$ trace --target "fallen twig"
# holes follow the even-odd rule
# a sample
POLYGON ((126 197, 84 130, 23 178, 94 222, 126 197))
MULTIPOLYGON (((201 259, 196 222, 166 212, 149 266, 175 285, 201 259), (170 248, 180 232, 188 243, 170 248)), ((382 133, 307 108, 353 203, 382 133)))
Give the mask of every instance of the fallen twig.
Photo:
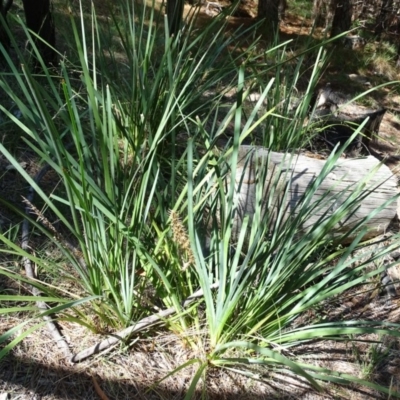
MULTIPOLYGON (((51 316, 47 315, 42 317, 46 322, 47 328, 57 344, 59 348, 61 348, 66 358, 71 359, 72 354, 68 345, 51 316)), ((29 252, 29 220, 25 218, 22 225, 22 242, 21 246, 23 250, 29 252)), ((36 279, 36 278, 31 261, 28 257, 24 257, 23 262, 26 274, 30 279, 36 279)), ((25 203, 26 203, 25 212, 26 214, 30 214, 32 210, 31 206, 35 192, 31 185, 28 192, 25 203)), ((40 180, 44 177, 50 168, 51 167, 47 165, 41 169, 35 177, 35 182, 39 185, 40 180)), ((45 311, 48 309, 46 303, 42 301, 37 301, 36 304, 41 311, 45 311)), ((35 296, 41 296, 41 291, 35 287, 31 285, 32 294, 35 296)))
MULTIPOLYGON (((93 346, 82 351, 73 356, 70 360, 74 363, 80 362, 89 357, 115 345, 132 335, 133 333, 137 333, 158 323, 167 317, 177 312, 176 307, 172 307, 155 314, 144 318, 135 324, 117 333, 93 346)), ((203 290, 199 289, 185 300, 182 305, 183 309, 187 307, 197 299, 203 296, 203 290)), ((210 289, 214 289, 219 287, 219 281, 210 286, 210 289)), ((237 273, 235 277, 239 274, 237 273)))
POLYGON ((110 400, 101 388, 95 376, 96 375, 92 375, 92 381, 96 392, 101 400, 110 400))

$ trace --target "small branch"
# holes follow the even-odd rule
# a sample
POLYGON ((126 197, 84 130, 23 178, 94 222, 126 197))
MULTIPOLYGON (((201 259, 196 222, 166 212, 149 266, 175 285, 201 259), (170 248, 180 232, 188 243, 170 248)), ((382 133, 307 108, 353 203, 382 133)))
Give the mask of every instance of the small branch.
POLYGON ((97 380, 95 375, 92 375, 92 380, 94 388, 97 394, 101 400, 109 400, 109 399, 102 389, 97 381, 97 380))
MULTIPOLYGON (((155 314, 144 318, 135 324, 117 333, 93 346, 82 351, 73 356, 70 360, 74 363, 77 363, 89 357, 113 346, 124 340, 133 334, 137 333, 158 323, 169 316, 177 312, 176 307, 172 307, 155 314)), ((203 290, 199 289, 185 300, 182 305, 183 308, 186 308, 190 305, 197 299, 203 296, 203 290)), ((210 286, 210 289, 215 289, 219 287, 219 281, 210 286)), ((236 272, 235 278, 238 274, 236 272)))
MULTIPOLYGON (((59 348, 61 348, 66 358, 71 358, 72 354, 68 345, 55 323, 49 315, 43 317, 46 323, 48 330, 57 344, 59 348)), ((21 246, 24 251, 29 252, 29 229, 30 225, 28 219, 25 218, 22 225, 22 242, 21 246)), ((36 279, 31 260, 27 257, 23 257, 23 262, 26 274, 30 279, 36 279)), ((35 193, 32 185, 29 189, 26 201, 25 214, 28 215, 31 211, 30 203, 32 203, 35 193)), ((34 180, 38 184, 51 167, 47 165, 39 171, 34 180)), ((37 301, 36 304, 41 311, 46 311, 48 308, 45 302, 41 301, 37 301)), ((32 294, 35 296, 41 296, 41 291, 35 287, 31 285, 32 294)))
POLYGON ((223 8, 222 7, 219 3, 215 2, 206 1, 206 9, 210 9, 208 8, 213 7, 219 10, 219 12, 221 12, 223 8))

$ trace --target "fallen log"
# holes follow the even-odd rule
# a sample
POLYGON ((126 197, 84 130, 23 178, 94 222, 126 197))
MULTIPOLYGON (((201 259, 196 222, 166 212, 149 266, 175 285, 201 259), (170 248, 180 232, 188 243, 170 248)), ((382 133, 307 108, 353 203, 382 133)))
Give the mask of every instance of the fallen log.
MULTIPOLYGON (((348 232, 358 224, 360 220, 368 216, 380 207, 384 207, 362 225, 368 229, 363 240, 375 237, 385 232, 397 211, 397 180, 388 167, 382 164, 373 155, 362 158, 352 159, 339 158, 333 168, 326 176, 313 194, 310 203, 318 204, 300 228, 300 233, 306 233, 314 224, 321 224, 323 218, 333 215, 350 196, 356 196, 361 200, 354 210, 348 210, 348 215, 334 226, 330 234, 334 238, 348 232)), ((263 175, 263 184, 261 206, 262 213, 269 212, 276 216, 278 211, 284 208, 284 220, 298 214, 300 204, 306 191, 321 174, 327 161, 300 155, 292 155, 273 152, 263 147, 241 146, 239 152, 236 169, 235 188, 235 194, 238 205, 238 210, 234 224, 234 231, 237 236, 239 232, 243 218, 248 214, 251 218, 256 211, 256 199, 257 183, 260 179, 260 172, 266 168, 268 172, 263 175), (271 203, 271 190, 274 190, 274 198, 271 203), (286 196, 282 195, 286 190, 286 196)), ((345 239, 350 242, 358 233, 355 232, 345 239)))

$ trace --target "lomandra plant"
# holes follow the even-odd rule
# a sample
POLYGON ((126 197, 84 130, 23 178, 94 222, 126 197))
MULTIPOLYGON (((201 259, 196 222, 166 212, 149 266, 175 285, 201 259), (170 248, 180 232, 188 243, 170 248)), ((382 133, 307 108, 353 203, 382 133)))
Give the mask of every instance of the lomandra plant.
MULTIPOLYGON (((25 145, 55 172, 61 183, 50 195, 19 164, 17 159, 1 144, 0 151, 34 190, 36 197, 27 216, 35 230, 60 250, 80 289, 80 295, 66 294, 50 285, 34 283, 44 295, 40 300, 57 303, 56 307, 45 312, 98 330, 98 319, 107 333, 131 325, 160 309, 173 307, 176 315, 166 319, 165 326, 177 333, 192 332, 188 343, 202 350, 203 357, 194 356, 171 374, 189 365, 199 365, 185 396, 190 399, 208 368, 224 368, 260 380, 260 374, 253 372, 252 366, 257 365, 261 371, 288 369, 305 378, 316 388, 320 388, 319 380, 341 383, 358 382, 388 393, 389 389, 342 374, 302 363, 287 354, 289 348, 313 339, 334 338, 373 332, 397 335, 391 325, 378 322, 354 321, 297 323, 300 315, 381 273, 384 267, 365 274, 366 261, 351 269, 354 259, 352 253, 361 241, 364 219, 353 229, 359 233, 351 245, 345 249, 333 246, 328 234, 336 223, 352 213, 366 194, 362 183, 349 194, 341 193, 339 209, 299 236, 304 223, 328 198, 313 203, 313 195, 323 180, 335 167, 340 151, 332 153, 320 175, 307 190, 293 217, 284 219, 284 209, 278 207, 288 197, 288 187, 273 179, 267 192, 267 163, 257 169, 255 209, 251 216, 244 215, 240 224, 233 224, 240 216, 235 183, 244 181, 240 171, 243 161, 242 143, 251 139, 266 144, 273 150, 293 149, 303 141, 303 126, 322 54, 317 55, 309 87, 292 117, 279 114, 297 82, 301 65, 294 67, 295 74, 277 79, 279 72, 271 75, 257 63, 255 45, 242 51, 238 35, 225 36, 223 15, 199 32, 191 21, 178 37, 170 37, 164 20, 157 20, 154 8, 139 8, 131 2, 121 1, 108 26, 99 26, 94 8, 88 22, 80 12, 79 25, 70 19, 77 66, 62 58, 57 73, 44 66, 42 76, 34 76, 25 62, 21 72, 4 51, 12 74, 3 74, 0 85, 23 114, 21 120, 2 108, 22 134, 25 145), (264 73, 259 99, 251 105, 247 102, 252 84, 264 73), (125 62, 104 50, 115 34, 125 62), (187 311, 183 301, 200 288, 204 296, 187 311), (234 101, 222 107, 223 93, 234 86, 237 94, 234 101), (275 121, 287 121, 279 134, 271 129, 275 121), (281 99, 278 95, 283 81, 286 86, 281 99), (79 70, 79 83, 74 80, 79 70)), ((44 273, 55 268, 56 260, 38 257, 23 250, 6 235, 1 235, 3 253, 28 258, 44 273)), ((33 302, 38 297, 2 295, 1 300, 33 302)), ((4 267, 0 272, 24 283, 31 281, 4 267)), ((2 356, 34 329, 30 327, 3 350, 2 356)), ((394 245, 371 255, 370 262, 379 259, 390 251, 394 245)), ((19 326, 2 335, 0 341, 7 342, 18 330, 19 326)), ((31 308, 16 309, 3 307, 3 313, 35 310, 31 308)), ((3 204, 18 213, 19 209, 2 200, 3 204)), ((291 180, 282 170, 276 176, 291 180)), ((296 157, 291 151, 286 158, 296 157)))
MULTIPOLYGON (((206 357, 195 359, 198 369, 187 396, 193 396, 196 386, 211 366, 223 368, 258 380, 269 371, 290 370, 306 379, 317 389, 321 389, 319 380, 340 383, 359 383, 398 397, 394 391, 374 383, 335 371, 300 362, 288 355, 290 349, 312 340, 324 338, 342 340, 351 334, 356 342, 357 334, 380 333, 398 336, 397 325, 378 321, 324 321, 317 318, 308 322, 298 322, 300 316, 365 283, 372 277, 380 274, 385 268, 366 273, 368 265, 381 259, 396 248, 398 240, 396 236, 392 245, 379 252, 366 251, 363 255, 367 260, 352 256, 365 232, 364 225, 379 209, 360 221, 351 231, 332 240, 331 232, 335 225, 353 213, 368 193, 364 186, 373 176, 368 176, 357 186, 338 194, 336 200, 342 205, 331 215, 325 215, 305 232, 302 225, 332 198, 329 192, 316 203, 314 195, 322 181, 333 171, 343 149, 338 149, 328 158, 320 175, 307 190, 290 218, 286 218, 287 209, 285 205, 289 194, 289 185, 282 185, 281 180, 297 179, 279 168, 275 172, 275 180, 268 176, 268 159, 259 165, 255 162, 253 180, 256 194, 250 218, 246 217, 238 224, 233 222, 243 217, 243 205, 239 202, 236 194, 241 185, 246 186, 250 178, 242 169, 250 159, 244 155, 240 142, 248 133, 240 127, 241 110, 238 103, 234 140, 229 151, 215 163, 213 176, 208 170, 207 180, 193 164, 190 149, 188 159, 188 224, 199 280, 204 296, 206 322, 199 320, 199 326, 207 325, 206 357), (200 207, 201 213, 209 216, 208 227, 210 227, 206 251, 194 217, 200 207), (336 247, 331 244, 344 242, 350 233, 356 237, 348 247, 336 247), (201 192, 208 201, 203 202, 201 192)), ((295 159, 295 154, 287 153, 287 160, 295 159)), ((193 364, 194 360, 189 360, 187 365, 193 364)))
MULTIPOLYGON (((0 85, 23 115, 20 120, 3 106, 4 112, 21 132, 24 143, 42 161, 44 168, 53 169, 61 183, 51 195, 42 190, 40 181, 26 172, 5 146, 1 144, 1 151, 33 190, 41 207, 28 203, 29 214, 24 216, 43 237, 47 237, 60 251, 73 272, 70 277, 86 292, 97 299, 92 305, 94 317, 79 310, 66 316, 96 330, 98 323, 92 324, 93 319, 101 321, 100 326, 118 327, 125 326, 161 305, 178 305, 191 291, 170 290, 177 285, 180 290, 185 286, 177 273, 180 269, 179 251, 172 239, 176 226, 170 212, 174 207, 176 199, 186 182, 184 149, 178 135, 190 125, 196 114, 202 115, 207 108, 203 105, 214 100, 200 102, 202 91, 216 89, 217 83, 228 77, 227 87, 242 55, 231 56, 227 49, 235 40, 224 38, 224 26, 214 21, 203 33, 192 36, 193 22, 188 21, 188 35, 171 38, 165 21, 156 21, 154 8, 137 8, 130 2, 120 2, 121 11, 112 15, 113 25, 98 26, 94 8, 86 21, 81 5, 78 22, 71 16, 70 29, 74 38, 70 58, 78 61, 76 65, 61 55, 59 69, 50 69, 42 62, 30 33, 22 25, 44 73, 33 75, 26 60, 21 63, 22 71, 13 62, 3 48, 3 53, 12 73, 4 73, 0 85), (108 44, 116 39, 120 41, 125 63, 120 64, 106 49, 108 44), (155 288, 155 298, 148 296, 155 288), (80 78, 76 82, 76 70, 80 78)), ((3 252, 22 255, 44 272, 58 270, 55 261, 50 258, 33 257, 3 235, 3 252)), ((55 289, 40 285, 40 290, 56 302, 55 289)), ((19 208, 2 199, 3 204, 19 214, 19 208)), ((24 53, 18 52, 19 59, 24 60, 24 53)), ((222 94, 214 93, 212 98, 220 98, 222 94)), ((12 38, 16 50, 19 44, 12 38)))

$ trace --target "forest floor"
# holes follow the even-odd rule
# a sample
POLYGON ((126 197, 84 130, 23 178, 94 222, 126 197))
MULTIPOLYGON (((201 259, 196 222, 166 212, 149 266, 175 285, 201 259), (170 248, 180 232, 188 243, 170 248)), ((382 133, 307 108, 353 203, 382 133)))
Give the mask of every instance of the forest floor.
MULTIPOLYGON (((26 338, 0 364, 0 399, 24 400, 103 399, 182 399, 194 372, 194 367, 189 367, 155 385, 159 381, 175 368, 189 360, 194 354, 183 346, 181 337, 160 330, 156 341, 143 334, 126 347, 115 348, 76 365, 71 365, 65 360, 46 329, 42 328, 26 338)), ((382 344, 360 343, 352 346, 345 342, 315 342, 296 348, 290 355, 317 365, 361 377, 368 377, 375 382, 392 387, 400 392, 400 341, 389 338, 380 338, 369 335, 366 339, 382 340, 382 344)), ((236 373, 213 369, 206 378, 207 399, 298 399, 329 400, 338 399, 355 400, 388 398, 369 389, 352 386, 325 385, 323 393, 317 393, 306 383, 286 372, 271 373, 267 378, 268 385, 244 377, 236 373)), ((371 282, 371 291, 360 293, 353 291, 348 296, 329 303, 325 310, 315 310, 332 318, 369 319, 400 323, 400 298, 396 297, 388 300, 379 295, 379 282, 371 282)), ((375 150, 396 175, 400 176, 400 94, 388 88, 371 94, 370 103, 388 108, 381 126, 375 150)), ((367 90, 366 81, 372 86, 400 77, 400 71, 385 70, 383 63, 367 65, 360 69, 354 64, 342 66, 339 62, 330 66, 323 80, 336 82, 342 89, 367 90)), ((93 334, 76 324, 60 322, 61 330, 73 349, 77 352, 99 342, 99 335, 93 334)), ((10 197, 17 201, 27 188, 7 168, 7 164, 0 158, 0 191, 10 193, 14 189, 10 197)), ((289 11, 281 27, 282 39, 306 36, 310 33, 311 22, 291 15, 289 11)), ((232 26, 254 23, 249 17, 254 16, 255 4, 248 0, 241 10, 242 15, 232 18, 232 26)), ((21 151, 21 159, 33 175, 39 167, 28 151, 21 151)), ((0 317, 0 333, 21 322, 18 316, 12 317, 0 317)), ((383 239, 390 241, 390 235, 399 231, 398 223, 394 223, 383 239)), ((212 11, 204 4, 201 17, 206 20, 212 17, 212 11)), ((98 0, 97 15, 106 15, 107 9, 101 9, 102 1, 98 0)), ((9 218, 2 214, 0 208, 0 218, 9 218)))

